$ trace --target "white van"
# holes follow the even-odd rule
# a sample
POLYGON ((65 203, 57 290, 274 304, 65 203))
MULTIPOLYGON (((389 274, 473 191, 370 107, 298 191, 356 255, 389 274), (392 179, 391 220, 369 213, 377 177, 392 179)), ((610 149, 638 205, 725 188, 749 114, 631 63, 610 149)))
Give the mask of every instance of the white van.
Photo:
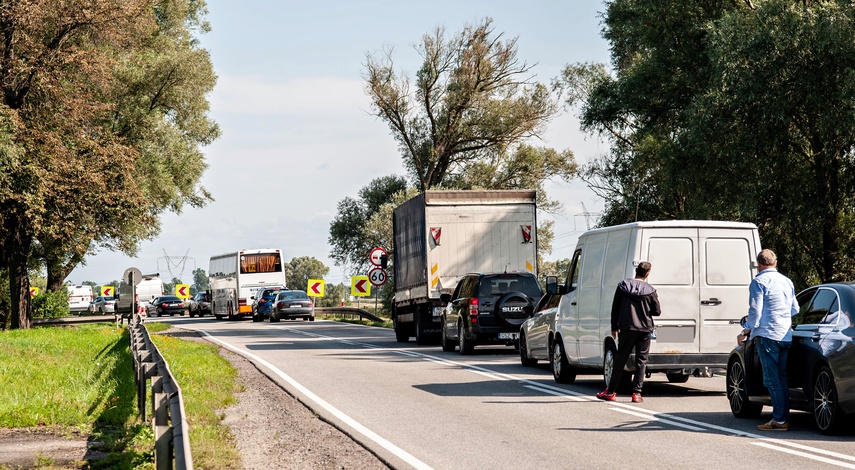
MULTIPOLYGON (((153 274, 144 274, 142 279, 136 287, 136 294, 141 305, 145 308, 153 298, 164 295, 164 285, 158 273, 153 274)), ((132 290, 132 286, 122 282, 119 289, 115 307, 116 312, 124 314, 130 313, 133 300, 132 290)))
POLYGON ((90 304, 94 299, 92 287, 87 285, 67 285, 68 295, 68 304, 70 312, 83 312, 88 310, 90 304))
MULTIPOLYGON (((611 307, 617 285, 624 279, 634 277, 635 267, 642 261, 649 261, 653 265, 648 281, 657 290, 662 309, 662 315, 655 318, 655 336, 652 340, 647 372, 666 372, 669 382, 685 382, 690 375, 706 375, 725 369, 730 351, 741 328, 738 320, 747 313, 749 284, 756 273, 756 255, 761 249, 757 226, 749 223, 709 221, 660 221, 632 223, 587 231, 579 238, 565 284, 559 288, 556 277, 547 278, 547 290, 561 296, 553 334, 552 364, 556 382, 571 383, 580 369, 602 370, 607 384, 610 378, 617 344, 611 336, 611 307)), ((634 360, 627 361, 627 370, 634 370, 634 360)))

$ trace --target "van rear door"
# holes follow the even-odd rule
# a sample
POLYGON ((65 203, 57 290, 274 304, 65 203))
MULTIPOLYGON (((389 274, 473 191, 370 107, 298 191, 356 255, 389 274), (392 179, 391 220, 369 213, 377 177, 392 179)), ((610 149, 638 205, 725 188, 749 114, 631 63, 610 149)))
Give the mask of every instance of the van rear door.
POLYGON ((699 232, 700 260, 700 353, 727 353, 733 348, 736 335, 741 328, 739 324, 740 318, 747 314, 749 285, 756 272, 754 260, 759 249, 759 240, 754 230, 734 228, 700 228, 699 232))
POLYGON ((700 353, 700 344, 698 340, 699 321, 700 315, 698 241, 698 228, 662 228, 656 227, 641 229, 641 260, 648 260, 653 265, 647 282, 656 288, 662 309, 662 315, 654 320, 656 327, 656 339, 651 345, 651 353, 685 354, 700 353))

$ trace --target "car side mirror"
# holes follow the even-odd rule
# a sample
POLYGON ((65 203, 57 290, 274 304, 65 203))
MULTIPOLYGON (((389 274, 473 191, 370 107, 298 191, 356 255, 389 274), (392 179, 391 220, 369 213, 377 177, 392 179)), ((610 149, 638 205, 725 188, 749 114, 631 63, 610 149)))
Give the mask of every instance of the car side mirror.
POLYGON ((440 300, 444 303, 447 303, 451 301, 451 294, 446 293, 442 293, 440 296, 440 300))
POLYGON ((548 294, 559 294, 559 288, 556 276, 546 276, 546 290, 548 294))
POLYGON ((743 316, 740 320, 740 325, 745 329, 747 329, 747 321, 748 317, 747 316, 743 316))

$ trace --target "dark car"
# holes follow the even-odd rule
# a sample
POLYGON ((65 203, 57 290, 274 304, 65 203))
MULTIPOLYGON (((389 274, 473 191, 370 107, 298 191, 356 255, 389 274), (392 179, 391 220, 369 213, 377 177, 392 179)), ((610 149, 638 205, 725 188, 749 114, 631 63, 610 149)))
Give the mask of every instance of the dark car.
POLYGON ((176 296, 162 296, 152 299, 146 307, 146 312, 148 317, 156 316, 169 315, 171 316, 177 314, 183 316, 187 308, 184 300, 176 296))
MULTIPOLYGON (((816 425, 823 434, 831 434, 839 430, 855 411, 855 331, 850 314, 855 310, 855 283, 831 283, 811 287, 796 295, 800 310, 793 318, 792 346, 788 353, 787 372, 791 408, 812 412, 816 425)), ((732 413, 738 418, 756 418, 761 414, 763 406, 772 406, 769 394, 762 382, 762 371, 754 339, 734 348, 728 362, 726 382, 726 390, 732 413)))
POLYGON ((256 294, 252 298, 253 302, 252 307, 252 316, 253 322, 258 322, 270 317, 273 302, 279 292, 287 289, 283 286, 270 286, 258 290, 256 294))
POLYGON ((303 320, 314 321, 314 302, 310 299, 305 291, 299 290, 285 290, 279 291, 272 303, 270 317, 270 322, 277 322, 283 319, 291 319, 302 318, 303 320))
POLYGON ((555 320, 561 296, 554 294, 545 293, 533 309, 533 316, 524 321, 520 328, 519 345, 520 359, 523 366, 530 367, 536 365, 539 360, 551 360, 552 344, 555 331, 555 320))
POLYGON ((531 314, 534 306, 543 294, 540 285, 531 273, 471 273, 462 277, 452 295, 442 294, 442 300, 449 303, 443 312, 441 340, 443 351, 452 351, 458 347, 461 354, 471 354, 476 344, 496 344, 517 345, 521 325, 531 314))
POLYGON ((189 300, 188 305, 189 316, 193 317, 197 315, 202 317, 206 314, 211 314, 210 301, 210 294, 206 291, 195 293, 194 297, 189 300))

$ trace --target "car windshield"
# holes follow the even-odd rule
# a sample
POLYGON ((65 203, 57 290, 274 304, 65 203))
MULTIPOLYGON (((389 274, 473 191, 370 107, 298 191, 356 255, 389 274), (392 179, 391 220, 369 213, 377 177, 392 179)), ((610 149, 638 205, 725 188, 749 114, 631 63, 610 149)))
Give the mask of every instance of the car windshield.
POLYGON ((307 293, 303 291, 289 291, 280 293, 279 298, 282 299, 308 299, 307 293))
POLYGON ((488 296, 500 296, 510 292, 522 292, 530 298, 538 299, 542 294, 541 288, 534 277, 529 276, 509 275, 486 276, 482 278, 480 288, 481 295, 488 296))

